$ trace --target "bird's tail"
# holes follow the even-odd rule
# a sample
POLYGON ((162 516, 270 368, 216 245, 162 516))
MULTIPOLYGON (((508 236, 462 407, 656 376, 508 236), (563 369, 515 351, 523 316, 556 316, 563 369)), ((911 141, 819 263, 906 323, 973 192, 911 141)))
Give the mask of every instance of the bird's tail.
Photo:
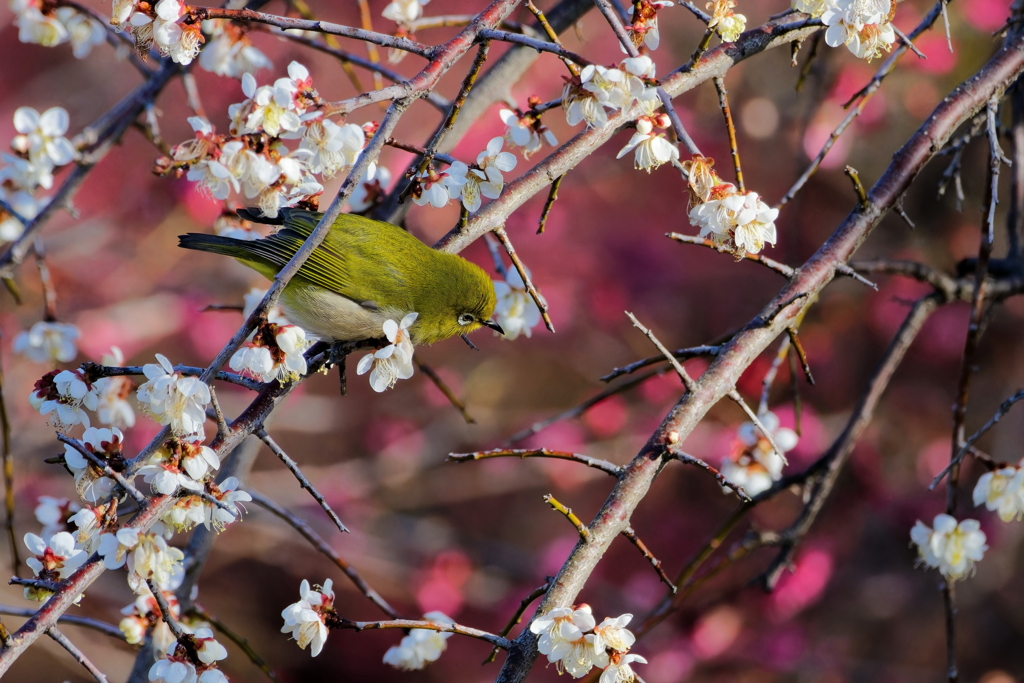
POLYGON ((249 261, 255 256, 252 249, 245 247, 251 242, 211 234, 190 233, 179 236, 179 246, 183 248, 214 253, 249 261))

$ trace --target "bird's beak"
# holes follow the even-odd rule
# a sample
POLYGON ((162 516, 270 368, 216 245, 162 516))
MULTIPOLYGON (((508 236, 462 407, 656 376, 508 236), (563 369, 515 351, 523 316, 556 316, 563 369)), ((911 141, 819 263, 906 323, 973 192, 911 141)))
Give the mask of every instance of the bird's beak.
POLYGON ((496 322, 492 320, 488 320, 484 321, 481 321, 483 325, 497 332, 504 337, 504 331, 500 325, 496 322))

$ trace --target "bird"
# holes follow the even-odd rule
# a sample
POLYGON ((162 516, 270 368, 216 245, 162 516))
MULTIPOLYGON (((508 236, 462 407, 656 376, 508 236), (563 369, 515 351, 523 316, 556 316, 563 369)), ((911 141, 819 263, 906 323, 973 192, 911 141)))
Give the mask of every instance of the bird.
MULTIPOLYGON (((426 346, 457 335, 473 346, 467 334, 486 326, 503 335, 502 327, 491 318, 497 305, 493 282, 483 269, 459 256, 432 249, 400 227, 353 214, 342 214, 334 221, 322 243, 310 255, 284 289, 279 300, 287 319, 323 341, 342 342, 375 339, 384 336, 384 322, 390 320, 399 321, 412 312, 418 314, 408 331, 412 344, 426 346)), ((283 209, 275 220, 262 216, 257 208, 237 211, 243 219, 282 226, 263 239, 249 240, 199 233, 179 235, 179 247, 229 256, 272 280, 308 238, 324 214, 305 210, 283 209)))

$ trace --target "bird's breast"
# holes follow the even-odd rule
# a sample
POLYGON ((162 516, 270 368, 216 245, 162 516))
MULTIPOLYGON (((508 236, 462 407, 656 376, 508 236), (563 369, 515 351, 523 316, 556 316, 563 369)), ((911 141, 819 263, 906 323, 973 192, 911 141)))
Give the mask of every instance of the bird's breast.
POLYGON ((323 340, 348 341, 383 337, 383 322, 396 316, 383 310, 375 310, 360 305, 350 299, 315 285, 293 282, 283 292, 280 300, 286 316, 290 321, 323 340))

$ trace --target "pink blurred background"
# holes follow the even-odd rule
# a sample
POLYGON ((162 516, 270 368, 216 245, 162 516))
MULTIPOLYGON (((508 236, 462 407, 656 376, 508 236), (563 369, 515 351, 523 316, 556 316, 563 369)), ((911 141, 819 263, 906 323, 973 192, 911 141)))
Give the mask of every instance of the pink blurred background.
MULTIPOLYGON (((534 235, 543 195, 511 216, 506 229, 550 305, 557 335, 542 329, 511 343, 480 333, 478 353, 453 340, 417 352, 465 399, 476 424, 468 426, 422 373, 379 396, 350 371, 348 397, 338 396, 336 376, 310 378, 275 414, 267 428, 320 489, 353 533, 341 536, 268 451, 261 452, 249 484, 304 517, 404 615, 439 609, 466 624, 497 632, 523 596, 557 571, 575 542, 573 529, 541 500, 550 492, 588 521, 611 489, 607 475, 571 463, 507 460, 455 465, 445 455, 497 446, 510 434, 602 391, 599 376, 654 351, 622 313, 630 309, 671 348, 704 344, 747 323, 783 282, 766 268, 665 239, 667 231, 695 232, 686 219, 687 195, 677 173, 666 167, 649 175, 614 157, 629 135, 622 133, 566 177, 543 236, 534 235)), ((772 596, 746 585, 773 556, 764 550, 706 584, 673 616, 633 648, 651 662, 637 671, 650 683, 693 681, 935 681, 944 675, 945 647, 938 573, 915 569, 908 529, 942 510, 945 497, 926 488, 949 455, 950 414, 968 310, 955 303, 934 314, 912 349, 797 559, 772 596)), ((80 361, 97 359, 116 343, 132 365, 152 362, 157 351, 183 364, 206 365, 242 322, 237 312, 200 312, 208 303, 235 303, 262 278, 234 262, 176 248, 178 233, 209 230, 219 208, 188 183, 151 175, 158 151, 132 129, 86 182, 74 201, 78 216, 60 215, 43 233, 59 296, 58 314, 83 329, 80 361)), ((280 634, 280 610, 297 599, 299 581, 334 579, 340 614, 361 621, 382 617, 329 562, 275 518, 251 504, 246 520, 223 533, 203 573, 198 601, 243 635, 285 681, 341 680, 478 682, 493 679, 501 663, 480 667, 489 647, 454 636, 442 658, 422 672, 400 673, 380 663, 399 632, 335 632, 315 660, 280 634)), ((830 233, 856 202, 842 167, 851 163, 871 183, 940 99, 986 60, 1008 12, 1008 0, 977 0, 949 6, 955 54, 948 54, 940 26, 917 41, 929 60, 907 56, 777 223, 780 241, 768 256, 798 266, 830 233)), ((868 81, 875 68, 825 46, 801 93, 785 47, 734 67, 727 78, 747 184, 772 203, 783 195, 844 114, 840 104, 868 81)), ((920 284, 883 278, 878 293, 846 279, 829 286, 800 329, 817 385, 800 384, 803 434, 787 472, 805 466, 831 444, 920 284)), ((1022 527, 966 506, 979 467, 965 470, 961 514, 979 518, 992 546, 975 576, 958 586, 962 680, 1003 683, 1024 677, 1024 595, 1019 588, 1022 527)), ((74 134, 138 83, 138 74, 103 45, 81 62, 65 46, 52 49, 18 43, 17 29, 7 24, 0 40, 0 141, 13 137, 12 112, 20 106, 67 108, 74 134)), ((41 317, 41 292, 30 263, 18 274, 26 304, 0 297, 6 395, 13 417, 18 536, 39 529, 32 513, 39 495, 74 496, 72 480, 43 459, 60 452, 51 428, 24 401, 34 380, 48 370, 10 353, 10 340, 41 317)), ((963 212, 935 192, 944 161, 929 166, 906 198, 916 231, 888 216, 858 255, 918 259, 947 270, 977 249, 986 152, 978 145, 965 155, 963 212)), ((673 464, 656 482, 631 524, 673 576, 736 505, 704 472, 673 464)), ((528 443, 627 463, 681 393, 677 380, 666 374, 530 438, 528 443)), ((998 310, 983 341, 967 424, 972 432, 1024 381, 1024 305, 1014 299, 998 310)), ((640 619, 666 591, 630 543, 617 540, 580 596, 601 617, 630 611, 640 619)), ((322 96, 333 101, 356 92, 333 59, 257 31, 252 39, 275 63, 258 81, 280 77, 293 58, 307 65, 322 96)), ((680 114, 700 148, 731 178, 728 149, 715 91, 709 82, 676 100, 680 114)), ((729 453, 742 413, 732 404, 717 405, 686 442, 685 450, 716 464, 729 453)), ((10 671, 12 682, 88 681, 67 654, 43 638, 10 671)), ((685 63, 704 30, 684 8, 662 10, 658 73, 685 63)), ((116 623, 133 596, 120 575, 101 577, 75 612, 116 623)), ((70 625, 64 630, 116 681, 127 677, 134 649, 70 625)), ((565 36, 566 46, 602 63, 621 58, 601 17, 593 11, 565 36)), ((546 100, 560 95, 562 67, 545 55, 512 90, 522 106, 533 93, 546 100)), ((214 124, 225 127, 227 106, 242 99, 239 82, 193 70, 214 124)), ((159 101, 161 133, 171 144, 191 137, 182 86, 173 82, 159 101)), ((981 446, 999 460, 1018 461, 1024 418, 1010 414, 981 446)), ((407 227, 430 244, 458 220, 455 204, 441 210, 413 207, 407 227)), ((453 155, 469 161, 503 128, 496 105, 458 146, 453 155)), ((759 528, 784 528, 800 508, 800 499, 787 494, 757 509, 751 521, 759 528)), ((395 135, 422 145, 442 115, 420 102, 395 135)), ((230 643, 224 670, 234 680, 260 680, 262 674, 230 643)), ((794 423, 788 373, 781 371, 771 404, 787 427, 794 423)), ((324 19, 358 25, 355 3, 310 2, 324 19)), ((783 1, 745 1, 739 7, 753 27, 787 6, 783 1)), ((910 0, 900 3, 895 24, 908 32, 932 3, 910 0)), ((771 351, 746 372, 739 389, 755 402, 771 351)), ((158 427, 142 416, 127 436, 129 450, 145 444, 158 427)), ((480 3, 433 0, 425 14, 469 12, 480 3)), ((226 412, 237 415, 249 393, 218 386, 226 412)), ((563 142, 574 134, 557 109, 543 119, 563 142)), ((389 147, 381 162, 399 175, 412 156, 389 147)), ((441 94, 454 96, 468 62, 442 81, 441 94)), ((491 269, 486 249, 478 242, 463 255, 491 269)), ((416 36, 427 43, 442 42, 454 29, 435 29, 416 36)), ((357 123, 380 118, 382 110, 369 106, 349 118, 357 123)), ((0 601, 26 607, 19 591, 5 586, 0 601)), ((556 680, 555 669, 538 664, 530 680, 556 680)), ((385 0, 370 0, 378 29, 393 30, 379 15, 385 0)), ((411 55, 395 68, 410 76, 422 61, 411 55)), ((520 157, 514 177, 531 165, 520 157)))

